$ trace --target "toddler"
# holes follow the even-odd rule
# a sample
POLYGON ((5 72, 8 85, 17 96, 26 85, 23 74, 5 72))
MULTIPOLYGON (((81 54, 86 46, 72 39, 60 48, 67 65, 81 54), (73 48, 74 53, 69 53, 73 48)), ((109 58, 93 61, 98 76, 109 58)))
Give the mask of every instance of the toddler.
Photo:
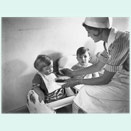
MULTIPOLYGON (((90 60, 90 56, 89 49, 84 47, 80 47, 79 49, 78 47, 76 54, 76 58, 78 62, 77 64, 72 67, 72 70, 77 70, 93 65, 89 62, 90 60)), ((85 79, 94 77, 98 77, 99 76, 97 72, 96 73, 84 75, 82 76, 77 76, 77 78, 84 78, 85 79)))
POLYGON ((49 57, 45 55, 39 55, 36 59, 34 63, 34 66, 37 71, 37 72, 34 77, 32 82, 33 90, 35 90, 35 91, 39 96, 39 101, 44 100, 45 103, 47 103, 55 101, 66 97, 67 96, 74 95, 72 90, 69 88, 71 87, 67 88, 61 88, 61 84, 56 82, 57 77, 56 76, 53 72, 53 62, 50 57, 49 57))

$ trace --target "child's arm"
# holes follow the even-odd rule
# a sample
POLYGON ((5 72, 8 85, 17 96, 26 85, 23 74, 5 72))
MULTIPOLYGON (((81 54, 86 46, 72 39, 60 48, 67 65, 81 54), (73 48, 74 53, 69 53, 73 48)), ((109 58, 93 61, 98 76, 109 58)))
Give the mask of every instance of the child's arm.
POLYGON ((32 86, 34 91, 37 93, 39 97, 39 98, 40 103, 43 99, 44 102, 45 98, 44 92, 40 89, 41 84, 41 80, 39 75, 36 74, 32 82, 32 86))

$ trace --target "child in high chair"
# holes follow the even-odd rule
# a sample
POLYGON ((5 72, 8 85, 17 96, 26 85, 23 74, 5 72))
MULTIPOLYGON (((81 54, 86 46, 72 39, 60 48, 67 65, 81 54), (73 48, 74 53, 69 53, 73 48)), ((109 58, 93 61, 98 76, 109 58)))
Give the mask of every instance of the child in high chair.
POLYGON ((37 72, 34 77, 32 83, 33 89, 39 96, 39 101, 43 101, 42 100, 46 103, 48 103, 64 98, 68 96, 74 95, 74 94, 70 87, 68 88, 61 88, 61 84, 56 82, 57 77, 56 76, 53 72, 53 60, 49 57, 45 55, 39 55, 36 59, 34 63, 34 66, 37 71, 37 72))
MULTIPOLYGON (((72 67, 72 70, 77 70, 93 65, 89 62, 90 60, 90 56, 89 49, 84 47, 80 47, 79 49, 78 47, 76 54, 76 58, 78 62, 77 64, 72 67)), ((79 76, 76 77, 79 78, 85 78, 85 79, 94 77, 98 77, 99 75, 97 72, 96 73, 90 74, 79 76)))

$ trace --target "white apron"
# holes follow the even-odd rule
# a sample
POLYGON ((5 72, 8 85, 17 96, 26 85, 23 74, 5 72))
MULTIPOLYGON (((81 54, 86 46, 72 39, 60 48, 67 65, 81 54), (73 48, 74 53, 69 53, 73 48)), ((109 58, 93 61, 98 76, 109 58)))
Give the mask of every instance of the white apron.
POLYGON ((90 113, 128 113, 129 111, 129 72, 125 71, 126 70, 122 70, 118 72, 114 75, 114 76, 112 80, 109 84, 105 85, 84 85, 80 90, 78 94, 75 98, 74 100, 75 104, 85 111, 85 112, 90 113))

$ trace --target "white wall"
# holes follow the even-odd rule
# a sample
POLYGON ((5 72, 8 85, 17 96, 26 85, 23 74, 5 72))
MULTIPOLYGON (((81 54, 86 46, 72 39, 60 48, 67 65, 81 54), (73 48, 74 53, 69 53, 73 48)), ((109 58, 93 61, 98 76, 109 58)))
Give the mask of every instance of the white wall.
MULTIPOLYGON (((22 106, 26 103, 26 96, 28 91, 31 87, 31 82, 33 78, 35 71, 33 67, 33 63, 37 55, 41 53, 45 53, 51 55, 54 60, 58 58, 63 55, 71 55, 75 54, 77 48, 84 45, 89 46, 86 42, 91 43, 89 49, 90 47, 93 53, 96 50, 101 50, 100 48, 98 49, 96 45, 88 37, 87 39, 87 34, 85 30, 82 26, 82 21, 83 23, 84 18, 59 18, 55 17, 50 18, 2 18, 2 109, 4 113, 22 106)), ((119 20, 115 18, 114 26, 115 25, 122 30, 128 30, 128 19, 126 18, 123 19, 119 18, 119 20), (122 26, 119 25, 122 24, 122 26)))

